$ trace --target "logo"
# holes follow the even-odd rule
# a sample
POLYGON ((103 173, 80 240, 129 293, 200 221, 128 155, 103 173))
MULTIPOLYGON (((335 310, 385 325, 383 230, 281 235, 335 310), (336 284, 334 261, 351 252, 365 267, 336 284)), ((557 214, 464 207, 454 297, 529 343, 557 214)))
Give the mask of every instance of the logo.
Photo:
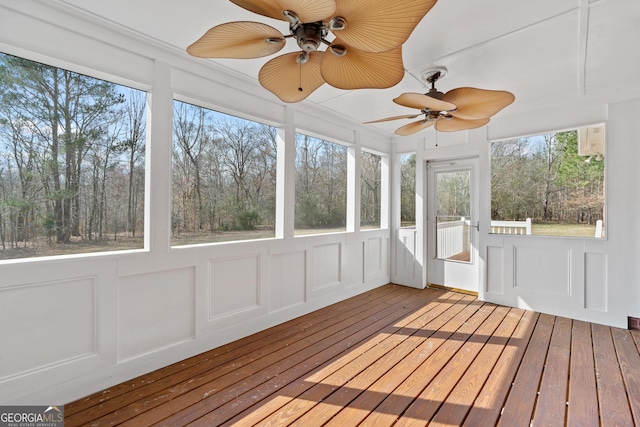
POLYGON ((0 427, 64 427, 64 408, 61 406, 51 406, 44 405, 40 406, 0 406, 0 427))

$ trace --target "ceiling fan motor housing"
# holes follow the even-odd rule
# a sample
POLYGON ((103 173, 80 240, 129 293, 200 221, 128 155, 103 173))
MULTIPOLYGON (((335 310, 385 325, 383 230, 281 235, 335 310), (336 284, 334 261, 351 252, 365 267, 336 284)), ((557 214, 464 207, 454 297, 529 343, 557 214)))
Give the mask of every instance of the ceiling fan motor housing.
POLYGON ((312 52, 318 49, 326 32, 326 27, 320 22, 315 23, 301 24, 296 28, 292 28, 292 31, 300 48, 305 52, 312 52))

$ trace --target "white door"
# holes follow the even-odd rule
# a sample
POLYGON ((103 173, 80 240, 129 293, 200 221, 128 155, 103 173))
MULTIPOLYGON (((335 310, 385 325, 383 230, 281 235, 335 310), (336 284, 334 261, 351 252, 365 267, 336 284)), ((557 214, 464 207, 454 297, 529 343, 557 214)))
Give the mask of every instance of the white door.
POLYGON ((478 223, 478 157, 427 162, 427 283, 474 292, 478 292, 479 271, 478 252, 479 229, 478 223))

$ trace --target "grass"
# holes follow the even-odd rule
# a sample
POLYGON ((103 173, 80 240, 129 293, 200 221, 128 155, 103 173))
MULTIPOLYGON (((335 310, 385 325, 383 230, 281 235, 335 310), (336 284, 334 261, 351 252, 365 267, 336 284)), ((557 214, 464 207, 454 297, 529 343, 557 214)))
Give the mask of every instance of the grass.
MULTIPOLYGON (((118 236, 117 240, 111 239, 89 241, 79 240, 66 244, 57 244, 41 238, 36 241, 25 243, 21 242, 15 247, 7 247, 3 250, 0 245, 0 260, 43 257, 47 256, 117 251, 143 248, 143 237, 118 236)), ((263 229, 206 233, 183 233, 172 237, 171 242, 172 246, 240 241, 271 238, 275 238, 275 232, 273 228, 263 228, 263 229)), ((554 236, 591 238, 595 236, 595 225, 576 224, 533 223, 532 228, 532 234, 540 236, 554 236)), ((305 235, 344 232, 344 227, 339 228, 311 229, 295 229, 295 236, 305 235)), ((377 226, 365 226, 361 229, 377 228, 377 226)))
POLYGON ((551 236, 576 237, 594 237, 596 228, 595 224, 590 225, 586 224, 565 224, 543 223, 532 223, 532 235, 551 236))
POLYGON ((136 237, 118 235, 116 239, 111 238, 107 238, 100 240, 86 240, 73 237, 71 242, 65 244, 52 241, 42 237, 26 242, 17 242, 13 248, 9 243, 5 241, 5 248, 0 247, 0 260, 44 257, 45 256, 66 255, 87 253, 106 252, 135 249, 142 249, 144 245, 144 239, 142 236, 136 237))

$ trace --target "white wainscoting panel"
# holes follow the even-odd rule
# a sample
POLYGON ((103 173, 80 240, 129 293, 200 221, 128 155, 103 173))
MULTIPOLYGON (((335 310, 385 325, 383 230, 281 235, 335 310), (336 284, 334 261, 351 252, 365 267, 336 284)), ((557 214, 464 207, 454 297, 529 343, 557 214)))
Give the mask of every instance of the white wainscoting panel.
POLYGON ((488 246, 486 256, 486 292, 500 294, 504 294, 504 264, 503 253, 504 251, 502 247, 498 247, 488 246))
POLYGON ((384 274, 386 274, 387 259, 386 258, 386 238, 383 236, 376 236, 365 240, 365 268, 364 281, 366 281, 384 274))
POLYGON ((587 309, 606 312, 608 309, 608 304, 607 297, 608 293, 607 274, 607 254, 599 253, 585 253, 585 298, 584 307, 587 309))
POLYGON ((365 273, 365 256, 364 243, 361 239, 352 244, 347 238, 347 243, 343 245, 341 268, 341 281, 347 288, 360 285, 367 280, 364 279, 365 273))
POLYGON ((415 227, 403 228, 397 230, 396 238, 394 239, 395 251, 395 267, 393 272, 392 281, 399 284, 404 284, 412 286, 418 286, 417 278, 420 273, 418 261, 415 257, 417 252, 416 244, 417 240, 417 231, 415 227))
POLYGON ((0 383, 15 376, 47 367, 48 368, 95 354, 97 350, 97 293, 95 276, 11 287, 0 289, 0 335, 2 342, 0 352, 0 383), (20 328, 20 334, 14 334, 14 328, 20 328))
POLYGON ((269 311, 272 312, 296 305, 304 303, 305 299, 306 265, 305 252, 303 251, 270 255, 271 285, 269 289, 269 311))
POLYGON ((260 254, 252 253, 228 258, 220 258, 209 261, 209 321, 232 322, 234 318, 243 317, 253 311, 260 311, 263 303, 261 296, 260 254))
POLYGON ((522 247, 514 247, 515 255, 515 271, 514 286, 517 287, 533 290, 537 293, 544 293, 556 295, 569 296, 571 287, 570 278, 570 250, 566 249, 545 249, 522 247))
POLYGON ((311 249, 311 278, 310 282, 311 286, 310 293, 315 293, 339 286, 341 283, 341 270, 342 264, 341 260, 342 254, 342 242, 313 245, 311 249))
POLYGON ((177 270, 161 271, 155 273, 125 277, 120 280, 118 295, 118 360, 123 361, 137 357, 193 339, 195 335, 195 273, 192 267, 177 270))

